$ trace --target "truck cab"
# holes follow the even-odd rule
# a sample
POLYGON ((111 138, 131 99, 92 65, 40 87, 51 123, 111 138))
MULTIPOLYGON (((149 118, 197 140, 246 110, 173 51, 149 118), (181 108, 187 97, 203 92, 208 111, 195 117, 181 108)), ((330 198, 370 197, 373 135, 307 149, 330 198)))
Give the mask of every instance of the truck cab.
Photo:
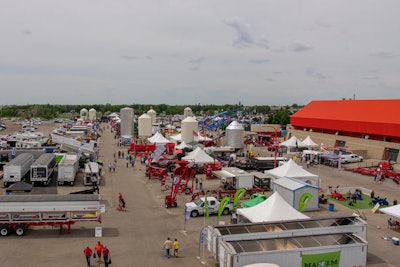
MULTIPOLYGON (((205 211, 205 203, 206 197, 201 197, 194 201, 185 204, 185 213, 189 213, 191 217, 196 217, 200 215, 204 215, 205 211)), ((215 197, 209 196, 211 197, 207 197, 207 199, 209 214, 217 214, 219 209, 220 203, 215 197)), ((231 211, 233 208, 231 204, 228 204, 222 213, 224 215, 228 215, 231 211)))

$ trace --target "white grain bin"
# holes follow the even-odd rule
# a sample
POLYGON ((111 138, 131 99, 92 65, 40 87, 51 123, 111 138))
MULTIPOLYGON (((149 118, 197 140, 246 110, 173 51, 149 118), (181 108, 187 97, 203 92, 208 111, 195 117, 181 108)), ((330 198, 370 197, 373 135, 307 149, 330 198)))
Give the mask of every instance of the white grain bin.
POLYGON ((194 141, 194 136, 193 131, 198 132, 198 122, 191 116, 190 116, 181 121, 181 133, 182 141, 186 143, 187 144, 193 141, 194 141))
POLYGON ((152 123, 151 118, 148 114, 144 113, 138 119, 138 136, 141 137, 148 137, 152 136, 152 123))
POLYGON ((95 121, 97 118, 97 111, 93 108, 92 107, 89 111, 89 121, 95 121))
POLYGON ((120 109, 120 120, 121 118, 120 127, 121 136, 133 136, 133 132, 134 130, 133 126, 134 112, 132 108, 127 107, 120 109))
POLYGON ((190 116, 193 117, 193 112, 191 108, 190 107, 186 107, 184 110, 184 118, 186 118, 190 116))
POLYGON ((83 107, 80 111, 80 119, 83 121, 87 121, 88 119, 88 110, 84 108, 83 107))
POLYGON ((149 115, 151 118, 151 123, 156 123, 156 111, 151 107, 149 111, 148 110, 147 115, 149 115))
POLYGON ((244 133, 244 128, 241 124, 236 121, 231 122, 226 129, 226 145, 235 148, 243 148, 244 146, 244 137, 245 131, 244 133))

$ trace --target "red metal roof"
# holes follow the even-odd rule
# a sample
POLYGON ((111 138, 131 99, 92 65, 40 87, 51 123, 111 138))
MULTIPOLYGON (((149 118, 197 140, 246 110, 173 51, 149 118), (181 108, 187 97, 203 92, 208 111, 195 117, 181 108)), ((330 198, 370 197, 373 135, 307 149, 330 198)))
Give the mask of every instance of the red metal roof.
POLYGON ((313 101, 291 116, 290 120, 293 127, 299 129, 303 128, 312 129, 317 129, 329 131, 335 131, 360 134, 391 137, 400 137, 400 118, 399 114, 400 108, 400 99, 389 99, 387 100, 319 100, 313 101))

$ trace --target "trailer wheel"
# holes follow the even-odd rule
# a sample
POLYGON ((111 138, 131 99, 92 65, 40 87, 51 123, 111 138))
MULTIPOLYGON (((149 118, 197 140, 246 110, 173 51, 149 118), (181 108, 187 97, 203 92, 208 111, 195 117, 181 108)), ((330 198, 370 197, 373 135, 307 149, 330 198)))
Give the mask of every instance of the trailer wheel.
POLYGON ((165 185, 165 190, 169 190, 170 188, 170 186, 169 185, 165 185))
POLYGON ((193 210, 191 213, 191 217, 197 217, 199 214, 197 210, 193 210))
POLYGON ((26 229, 26 225, 20 224, 15 227, 15 232, 17 236, 23 236, 25 233, 26 229))
POLYGON ((8 182, 4 182, 4 187, 8 187, 8 182))
POLYGON ((70 181, 70 186, 74 186, 74 181, 72 181, 71 183, 70 181))
POLYGON ((0 227, 0 235, 3 236, 7 236, 10 232, 10 226, 6 224, 5 224, 1 226, 0 227))
POLYGON ((169 172, 173 172, 175 168, 175 164, 172 164, 167 167, 167 168, 169 172))

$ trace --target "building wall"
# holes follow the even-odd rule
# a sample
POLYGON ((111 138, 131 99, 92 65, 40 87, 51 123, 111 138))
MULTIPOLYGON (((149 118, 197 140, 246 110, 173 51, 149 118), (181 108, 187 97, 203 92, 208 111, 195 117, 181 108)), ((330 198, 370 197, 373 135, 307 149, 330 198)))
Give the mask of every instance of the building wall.
MULTIPOLYGON (((381 141, 372 140, 352 137, 320 133, 311 132, 307 131, 295 130, 288 126, 287 139, 294 135, 299 139, 302 140, 309 136, 315 143, 319 144, 323 143, 325 145, 330 149, 335 147, 337 140, 346 141, 345 147, 350 150, 355 151, 353 152, 362 156, 366 159, 376 159, 381 160, 386 159, 386 149, 396 149, 400 150, 400 144, 396 143, 381 141)), ((396 159, 396 163, 400 163, 400 156, 396 159)))

